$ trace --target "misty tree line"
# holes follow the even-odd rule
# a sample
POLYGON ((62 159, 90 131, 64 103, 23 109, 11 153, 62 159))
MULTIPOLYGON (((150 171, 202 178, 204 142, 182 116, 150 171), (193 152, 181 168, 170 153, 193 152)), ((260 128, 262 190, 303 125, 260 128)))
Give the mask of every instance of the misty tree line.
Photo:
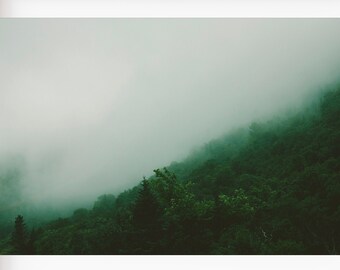
POLYGON ((71 217, 54 220, 34 229, 26 228, 23 216, 19 215, 15 220, 12 234, 0 242, 0 253, 19 254, 338 254, 340 247, 340 100, 340 89, 325 93, 319 103, 289 118, 275 119, 266 123, 254 123, 247 129, 242 129, 207 144, 182 162, 172 164, 166 168, 154 170, 155 175, 147 179, 143 179, 139 185, 118 195, 105 194, 98 198, 92 209, 77 209, 71 217))

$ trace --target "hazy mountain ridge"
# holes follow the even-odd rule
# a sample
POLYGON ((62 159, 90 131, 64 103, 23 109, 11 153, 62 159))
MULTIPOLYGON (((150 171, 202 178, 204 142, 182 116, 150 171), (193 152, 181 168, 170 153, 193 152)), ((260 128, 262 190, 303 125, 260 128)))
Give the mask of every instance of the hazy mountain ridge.
POLYGON ((340 236, 337 229, 340 225, 340 156, 340 89, 324 93, 319 103, 287 119, 270 121, 266 123, 254 123, 247 129, 241 129, 207 144, 195 152, 182 162, 172 164, 165 169, 155 171, 155 175, 148 180, 144 180, 142 184, 120 194, 116 197, 112 195, 104 195, 98 198, 92 210, 80 209, 76 210, 72 217, 53 221, 27 234, 21 247, 11 247, 10 238, 2 242, 1 253, 66 254, 337 254, 339 250, 340 236))

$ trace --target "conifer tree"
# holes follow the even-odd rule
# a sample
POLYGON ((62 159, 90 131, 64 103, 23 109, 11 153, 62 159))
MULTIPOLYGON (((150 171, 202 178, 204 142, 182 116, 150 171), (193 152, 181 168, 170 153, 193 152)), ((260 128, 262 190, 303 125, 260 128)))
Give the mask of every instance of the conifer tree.
POLYGON ((143 229, 141 230, 150 229, 158 223, 159 209, 157 202, 153 194, 150 189, 148 181, 145 178, 142 182, 142 188, 140 191, 134 207, 133 214, 133 220, 134 226, 138 229, 143 229))
POLYGON ((15 252, 18 254, 25 254, 26 252, 26 231, 25 226, 24 219, 22 215, 18 215, 15 219, 15 224, 14 231, 12 235, 12 242, 15 249, 15 252))

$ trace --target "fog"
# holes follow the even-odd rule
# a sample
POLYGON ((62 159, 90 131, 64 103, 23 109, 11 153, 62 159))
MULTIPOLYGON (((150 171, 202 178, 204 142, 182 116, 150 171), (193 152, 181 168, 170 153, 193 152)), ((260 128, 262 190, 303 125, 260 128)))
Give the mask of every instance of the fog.
POLYGON ((310 94, 338 80, 340 68, 340 20, 308 19, 155 19, 21 20, 1 19, 0 24, 0 169, 4 168, 13 162, 20 164, 23 195, 28 201, 38 204, 62 204, 73 201, 91 202, 102 193, 118 193, 137 184, 143 177, 151 175, 154 169, 182 159, 194 148, 233 129, 261 119, 266 119, 289 108, 298 108, 310 94))

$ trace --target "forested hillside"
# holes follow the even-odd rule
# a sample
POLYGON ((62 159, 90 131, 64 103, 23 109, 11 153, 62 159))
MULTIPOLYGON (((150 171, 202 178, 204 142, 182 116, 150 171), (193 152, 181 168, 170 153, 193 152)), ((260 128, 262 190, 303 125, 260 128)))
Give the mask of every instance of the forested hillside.
POLYGON ((235 131, 223 137, 210 142, 181 162, 175 162, 163 169, 156 169, 154 176, 141 181, 141 184, 116 196, 109 194, 100 196, 91 210, 85 209, 76 209, 71 217, 52 221, 38 228, 33 228, 24 221, 27 217, 18 216, 13 225, 13 234, 3 237, 0 246, 0 252, 10 254, 339 254, 340 247, 340 89, 325 93, 319 101, 293 116, 277 118, 265 123, 253 123, 249 127, 235 131))

